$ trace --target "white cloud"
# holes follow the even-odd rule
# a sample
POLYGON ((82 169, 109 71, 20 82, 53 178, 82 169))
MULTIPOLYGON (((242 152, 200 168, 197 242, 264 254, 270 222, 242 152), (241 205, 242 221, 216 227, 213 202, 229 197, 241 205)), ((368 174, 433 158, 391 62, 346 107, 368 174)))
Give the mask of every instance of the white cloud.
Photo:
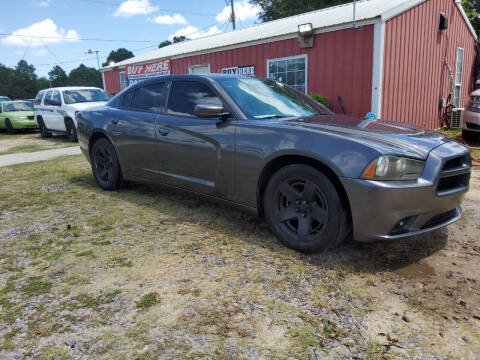
POLYGON ((184 36, 188 38, 189 39, 195 39, 215 34, 223 32, 216 26, 210 27, 207 31, 201 30, 196 27, 190 25, 177 31, 173 34, 169 36, 169 40, 172 41, 175 36, 179 37, 180 36, 184 36))
POLYGON ((159 15, 154 18, 150 19, 154 22, 158 24, 164 24, 168 25, 179 24, 185 24, 189 23, 187 21, 182 15, 178 14, 174 14, 173 16, 169 15, 159 15))
POLYGON ((52 20, 48 18, 40 22, 35 23, 25 28, 19 29, 12 32, 12 35, 6 37, 1 40, 4 45, 29 46, 43 46, 44 44, 51 43, 68 42, 77 41, 80 37, 78 33, 74 30, 66 30, 57 27, 57 26, 52 20), (32 39, 32 35, 37 37, 32 39))
MULTIPOLYGON (((248 0, 244 0, 239 2, 234 3, 235 11, 235 15, 236 19, 241 21, 253 19, 256 19, 261 9, 258 5, 252 5, 248 0)), ((231 6, 229 5, 224 7, 224 8, 216 17, 217 22, 223 23, 229 20, 231 15, 231 6)))
POLYGON ((149 0, 127 0, 120 4, 120 5, 113 15, 116 17, 120 17, 129 18, 135 15, 144 14, 149 14, 153 12, 158 10, 160 8, 157 6, 152 6, 149 0))
POLYGON ((43 7, 49 7, 51 4, 51 0, 39 0, 41 1, 37 1, 34 3, 36 6, 43 7))
POLYGON ((46 56, 47 54, 47 50, 42 48, 38 50, 33 53, 34 56, 39 57, 46 56))
POLYGON ((23 50, 15 50, 14 53, 16 55, 23 55, 25 51, 23 50))

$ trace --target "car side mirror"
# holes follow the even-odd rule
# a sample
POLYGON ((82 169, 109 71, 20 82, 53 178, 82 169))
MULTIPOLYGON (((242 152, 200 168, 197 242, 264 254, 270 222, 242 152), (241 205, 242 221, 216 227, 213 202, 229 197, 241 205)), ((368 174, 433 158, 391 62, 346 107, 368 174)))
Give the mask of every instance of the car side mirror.
POLYGON ((206 103, 202 104, 195 105, 194 112, 197 117, 204 118, 212 118, 227 117, 229 114, 224 108, 222 105, 206 103))

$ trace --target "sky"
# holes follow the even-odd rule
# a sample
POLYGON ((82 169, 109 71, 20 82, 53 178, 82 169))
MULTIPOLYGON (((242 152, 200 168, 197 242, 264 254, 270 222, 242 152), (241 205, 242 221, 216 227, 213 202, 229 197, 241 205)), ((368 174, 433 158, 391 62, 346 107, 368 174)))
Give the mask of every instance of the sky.
MULTIPOLYGON (((91 67, 97 67, 97 60, 95 54, 85 54, 89 49, 99 51, 100 62, 104 61, 111 50, 124 47, 138 55, 156 49, 161 41, 183 35, 191 39, 232 30, 232 24, 228 21, 230 14, 230 7, 225 0, 49 0, 0 0, 2 5, 0 27, 0 63, 13 68, 22 58, 35 66, 37 75, 46 77, 53 66, 60 65, 67 73, 82 63, 91 67)), ((243 28, 259 22, 258 17, 259 9, 254 7, 246 0, 235 0, 237 28, 243 28)))

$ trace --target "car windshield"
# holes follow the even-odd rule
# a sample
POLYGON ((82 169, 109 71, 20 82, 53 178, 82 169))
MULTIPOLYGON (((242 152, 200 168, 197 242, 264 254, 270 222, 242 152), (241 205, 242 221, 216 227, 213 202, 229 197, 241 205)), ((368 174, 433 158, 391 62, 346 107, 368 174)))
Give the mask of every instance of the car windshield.
POLYGON ((24 111, 33 111, 33 103, 29 102, 17 102, 13 103, 8 103, 3 106, 5 112, 24 111))
POLYGON ((0 103, 3 102, 10 101, 12 100, 8 97, 4 97, 0 96, 0 103))
POLYGON ((261 120, 262 119, 270 119, 292 117, 304 117, 328 112, 319 106, 316 108, 306 100, 287 86, 275 81, 264 79, 255 78, 229 78, 219 79, 218 82, 249 118, 261 120))
POLYGON ((64 100, 65 104, 69 104, 91 102, 108 101, 110 99, 106 92, 100 89, 82 89, 80 90, 67 90, 63 92, 64 100))

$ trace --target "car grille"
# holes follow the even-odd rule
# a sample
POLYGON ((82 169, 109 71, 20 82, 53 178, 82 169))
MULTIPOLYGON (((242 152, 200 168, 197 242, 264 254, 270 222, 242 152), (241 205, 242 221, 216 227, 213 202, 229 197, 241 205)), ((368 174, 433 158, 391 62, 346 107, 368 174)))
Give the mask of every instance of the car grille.
POLYGON ((34 116, 33 115, 31 116, 27 116, 28 120, 34 120, 34 116))
POLYGON ((463 155, 446 160, 443 165, 439 177, 437 188, 437 196, 443 196, 450 195, 450 194, 467 190, 469 185, 471 164, 470 154, 468 153, 463 155))
POLYGON ((445 223, 453 219, 457 216, 457 209, 453 209, 449 211, 435 216, 425 223, 422 227, 422 229, 426 229, 434 227, 445 223))
POLYGON ((466 122, 468 123, 464 124, 466 125, 466 128, 476 130, 480 130, 480 125, 475 124, 471 123, 466 122))

